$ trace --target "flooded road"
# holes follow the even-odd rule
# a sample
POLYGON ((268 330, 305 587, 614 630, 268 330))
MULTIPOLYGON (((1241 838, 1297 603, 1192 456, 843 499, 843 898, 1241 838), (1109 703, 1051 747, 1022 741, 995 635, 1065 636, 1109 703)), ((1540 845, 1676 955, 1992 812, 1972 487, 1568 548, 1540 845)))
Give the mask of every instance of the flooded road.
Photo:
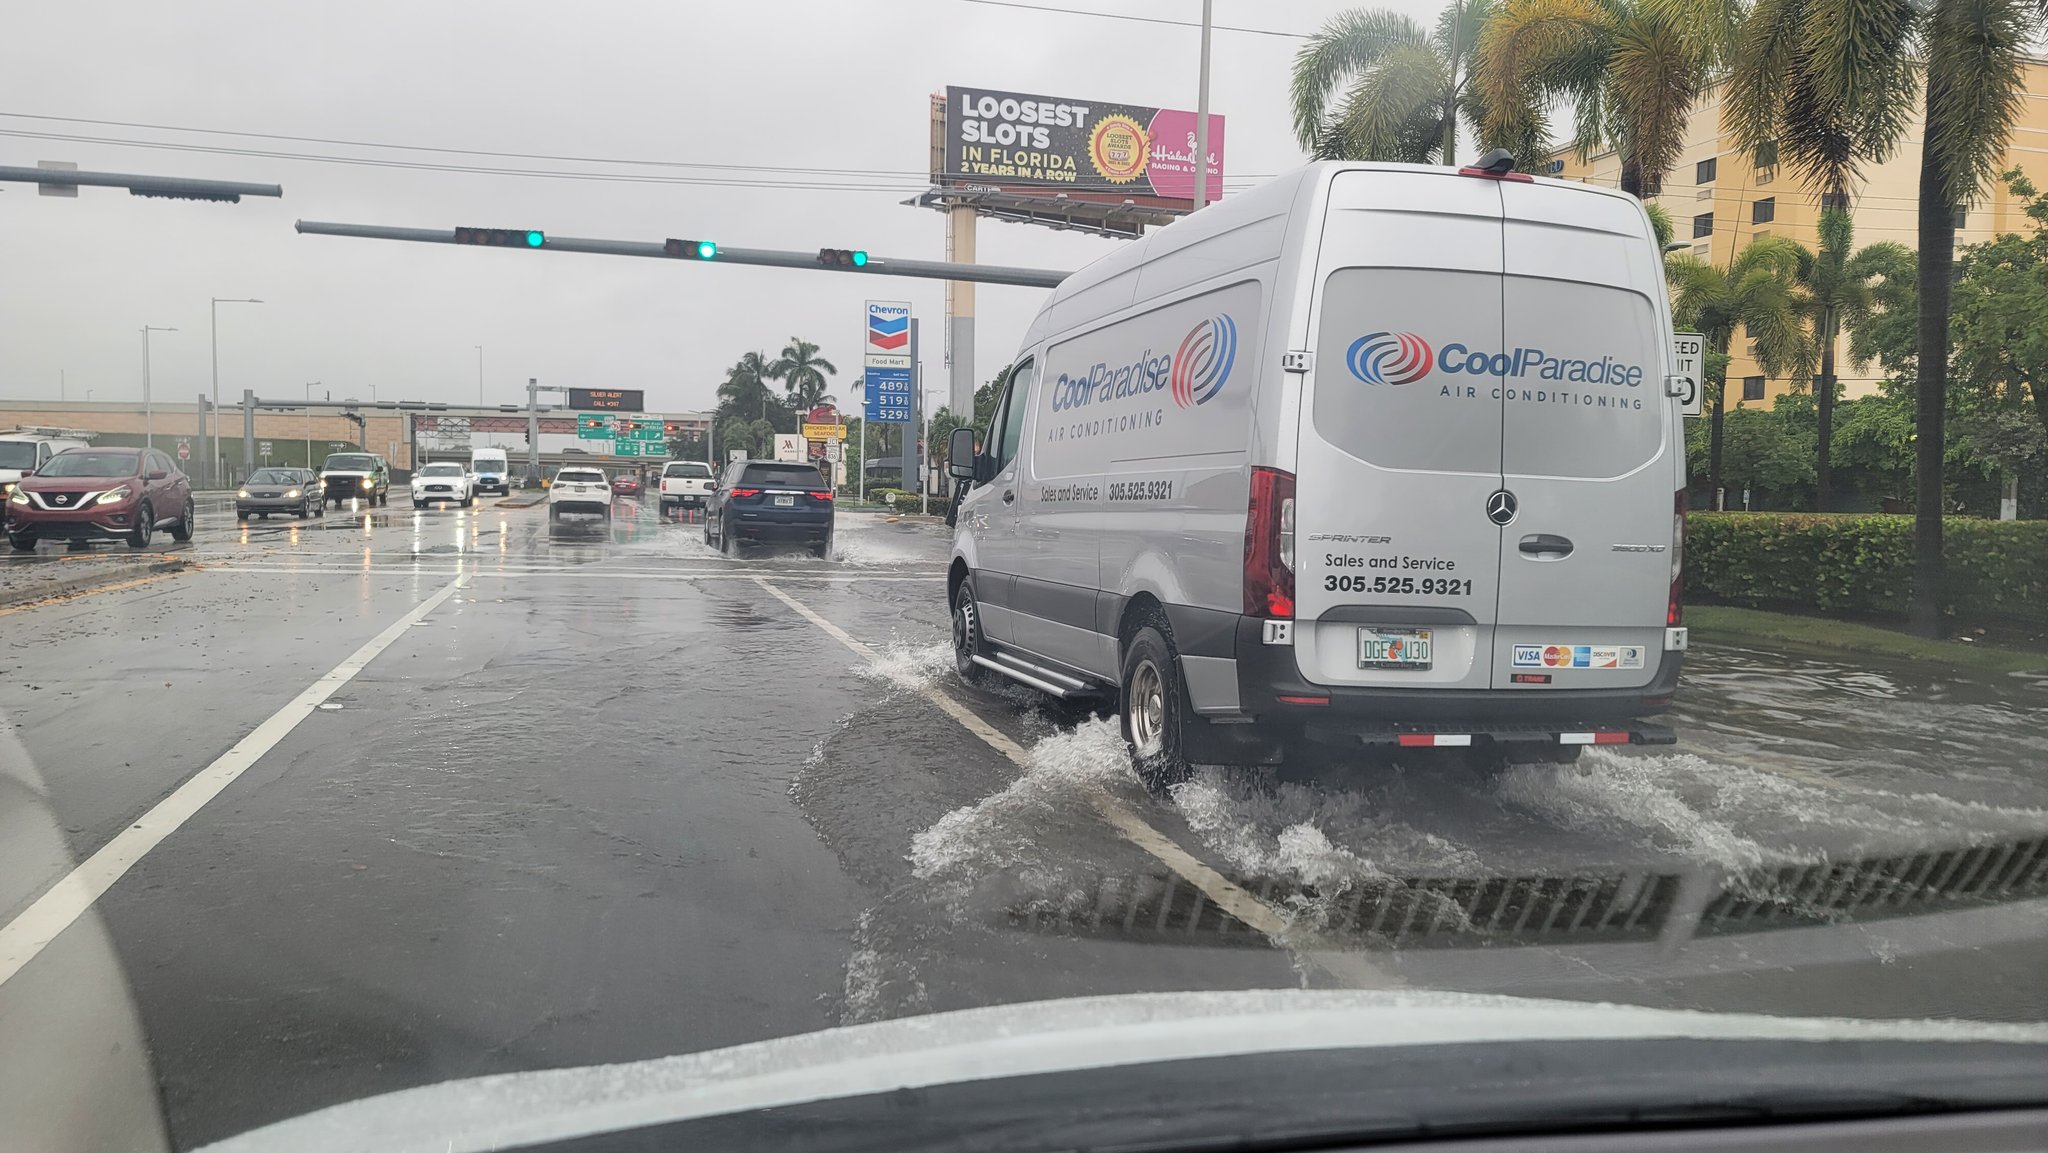
MULTIPOLYGON (((1579 764, 1494 770, 1441 755, 1378 765, 1332 753, 1304 771, 1206 769, 1162 797, 1138 786, 1108 710, 958 681, 947 649, 941 525, 842 512, 831 559, 789 550, 725 557, 645 503, 619 502, 611 522, 550 528, 544 508, 382 509, 235 526, 216 515, 163 578, 23 608, 6 617, 0 906, 0 1116, 26 1106, 30 1068, 58 1062, 128 1105, 47 1118, 84 1134, 146 1126, 160 1094, 163 1144, 183 1149, 342 1100, 473 1074, 633 1060, 933 1010, 1088 993, 1259 987, 1415 986, 1781 1013, 2042 1020, 2048 997, 2048 682, 1696 644, 1675 712, 1676 748, 1589 752, 1579 764), (58 1050, 33 1028, 61 1026, 80 1042, 58 1050)), ((0 578, 61 562, 41 553, 0 564, 0 578)))

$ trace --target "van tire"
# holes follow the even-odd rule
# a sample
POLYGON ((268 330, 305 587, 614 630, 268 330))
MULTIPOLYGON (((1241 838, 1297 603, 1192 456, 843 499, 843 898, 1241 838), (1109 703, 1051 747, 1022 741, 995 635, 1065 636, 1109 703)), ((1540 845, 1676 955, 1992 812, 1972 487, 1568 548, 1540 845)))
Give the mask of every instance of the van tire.
POLYGON ((972 576, 963 578, 955 593, 951 613, 953 650, 957 675, 966 683, 985 686, 991 679, 989 671, 974 662, 972 656, 987 652, 972 576))
POLYGON ((1138 776, 1149 791, 1159 793, 1190 778, 1192 769, 1186 755, 1182 729, 1190 710, 1177 655, 1162 622, 1154 617, 1138 628, 1125 644, 1119 684, 1120 724, 1138 776))

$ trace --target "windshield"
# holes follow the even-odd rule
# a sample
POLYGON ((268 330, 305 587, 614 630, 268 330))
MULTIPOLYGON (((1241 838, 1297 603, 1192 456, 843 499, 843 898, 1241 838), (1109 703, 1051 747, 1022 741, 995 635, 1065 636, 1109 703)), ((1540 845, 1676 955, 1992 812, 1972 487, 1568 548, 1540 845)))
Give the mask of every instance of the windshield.
POLYGON ((1691 1128, 1897 1108, 1930 1125, 1992 1088, 2047 1109, 2048 978, 2048 5, 1640 0, 802 0, 553 4, 20 2, 0 27, 0 1153, 554 1149, 624 1116, 615 1145, 743 1153, 1261 1153, 1465 1138, 1691 1128), (381 1121, 327 1112, 395 1095, 381 1121))
POLYGON ((818 470, 804 467, 754 464, 746 467, 739 480, 741 484, 791 487, 818 488, 822 483, 818 470))
POLYGON ((138 471, 139 454, 132 452, 108 452, 85 450, 69 450, 53 457, 39 469, 37 475, 49 477, 119 477, 133 475, 138 471))

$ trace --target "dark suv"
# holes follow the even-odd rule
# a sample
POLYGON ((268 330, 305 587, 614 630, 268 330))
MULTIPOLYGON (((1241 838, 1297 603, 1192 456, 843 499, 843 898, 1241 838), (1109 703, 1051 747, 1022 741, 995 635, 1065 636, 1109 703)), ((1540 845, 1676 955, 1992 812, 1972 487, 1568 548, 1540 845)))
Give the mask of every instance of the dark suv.
POLYGON ((80 545, 94 540, 122 540, 137 550, 148 546, 157 528, 167 528, 174 539, 183 543, 192 537, 194 510, 189 479, 164 452, 145 448, 78 448, 59 453, 16 486, 6 505, 5 531, 14 550, 31 551, 41 539, 64 540, 80 545))
POLYGON ((746 460, 729 463, 709 498, 705 521, 705 543, 734 554, 744 544, 770 542, 804 542, 818 558, 829 557, 834 527, 834 494, 817 469, 798 463, 746 460))

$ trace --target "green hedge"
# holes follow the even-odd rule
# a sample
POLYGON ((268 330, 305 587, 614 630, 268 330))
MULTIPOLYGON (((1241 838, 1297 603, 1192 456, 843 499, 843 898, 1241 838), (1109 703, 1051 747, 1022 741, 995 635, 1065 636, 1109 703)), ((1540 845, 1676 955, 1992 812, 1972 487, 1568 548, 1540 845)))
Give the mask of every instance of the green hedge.
MULTIPOLYGON (((1688 596, 1756 606, 1790 606, 1835 614, 1904 617, 1912 594, 1913 519, 1909 516, 1742 513, 1694 513, 1689 515, 1685 581, 1688 596)), ((1946 611, 1962 618, 1998 618, 2048 623, 2048 521, 1996 521, 1953 517, 1945 523, 1946 611)))

